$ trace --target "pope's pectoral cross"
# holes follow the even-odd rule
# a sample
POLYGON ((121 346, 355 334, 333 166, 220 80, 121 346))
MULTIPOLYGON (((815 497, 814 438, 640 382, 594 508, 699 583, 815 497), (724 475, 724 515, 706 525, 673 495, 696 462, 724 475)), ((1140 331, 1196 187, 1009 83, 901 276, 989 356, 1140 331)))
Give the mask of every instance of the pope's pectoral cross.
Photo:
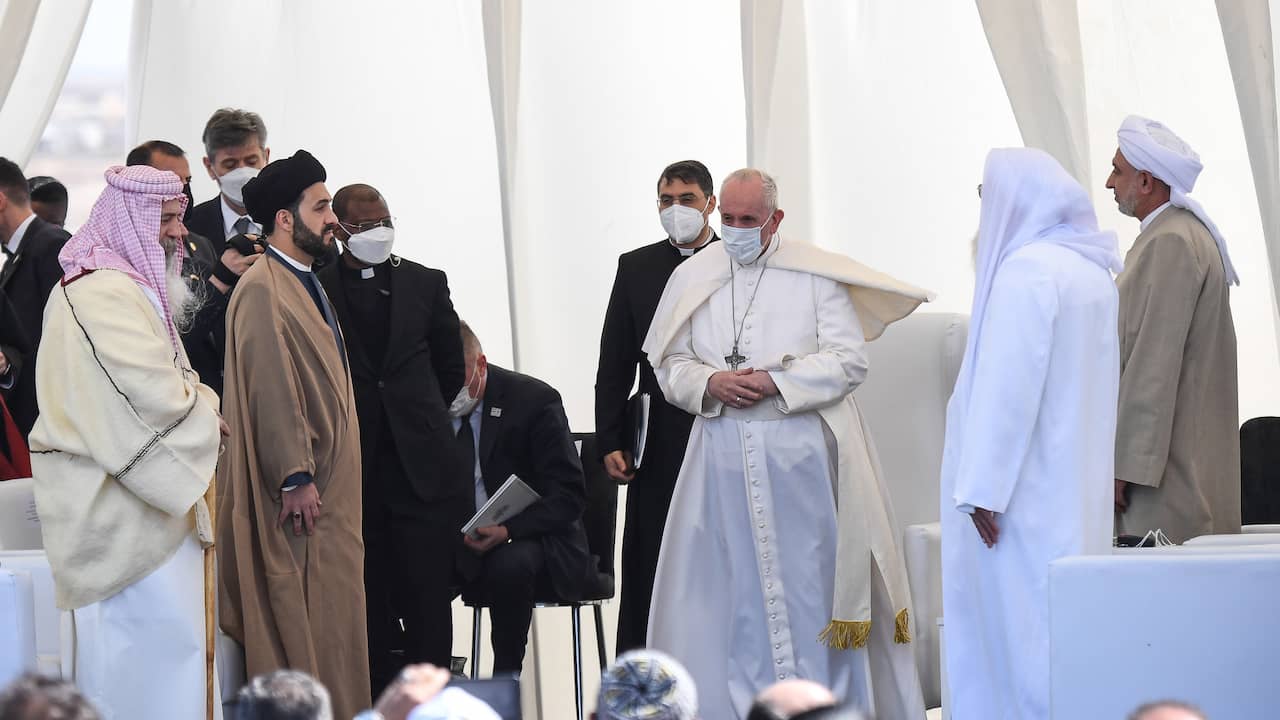
POLYGON ((740 354, 738 346, 735 342, 732 349, 731 354, 724 357, 725 360, 733 371, 739 370, 741 365, 747 360, 747 357, 740 354))

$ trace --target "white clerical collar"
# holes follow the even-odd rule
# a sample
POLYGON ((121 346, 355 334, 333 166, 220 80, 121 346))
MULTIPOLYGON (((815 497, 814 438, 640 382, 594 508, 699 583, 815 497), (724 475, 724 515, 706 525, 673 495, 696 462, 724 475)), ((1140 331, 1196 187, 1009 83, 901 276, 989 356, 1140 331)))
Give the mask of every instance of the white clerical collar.
POLYGON ((1172 204, 1168 201, 1167 201, 1147 215, 1144 219, 1140 221, 1140 231, 1145 231, 1160 213, 1166 209, 1172 204))
POLYGON ((255 222, 247 215, 242 215, 231 208, 225 196, 220 193, 219 197, 226 236, 224 239, 229 239, 238 233, 235 229, 235 225, 241 217, 245 217, 249 219, 251 227, 250 231, 256 234, 261 234, 261 225, 255 222))
POLYGON ((6 247, 10 253, 16 255, 18 252, 25 233, 36 217, 35 213, 31 214, 17 227, 7 243, 6 247))
POLYGON ((697 245, 692 244, 688 245, 683 245, 675 242, 672 238, 668 237, 668 241, 671 246, 678 250, 683 257, 690 257, 703 247, 710 243, 715 234, 708 228, 706 228, 708 233, 706 240, 702 243, 697 245))
POLYGON ((286 254, 271 246, 268 246, 268 249, 277 255, 277 256, 295 269, 301 272, 311 272, 312 268, 311 264, 304 264, 286 254))

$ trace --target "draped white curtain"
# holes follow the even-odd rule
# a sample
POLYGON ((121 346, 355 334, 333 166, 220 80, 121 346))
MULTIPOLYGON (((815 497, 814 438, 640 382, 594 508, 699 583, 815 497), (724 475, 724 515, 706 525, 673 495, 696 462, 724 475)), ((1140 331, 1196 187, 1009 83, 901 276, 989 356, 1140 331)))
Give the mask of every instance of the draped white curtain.
POLYGON ((48 2, 37 0, 0 0, 0 154, 25 167, 48 121, 75 53, 92 0, 56 0, 48 2))

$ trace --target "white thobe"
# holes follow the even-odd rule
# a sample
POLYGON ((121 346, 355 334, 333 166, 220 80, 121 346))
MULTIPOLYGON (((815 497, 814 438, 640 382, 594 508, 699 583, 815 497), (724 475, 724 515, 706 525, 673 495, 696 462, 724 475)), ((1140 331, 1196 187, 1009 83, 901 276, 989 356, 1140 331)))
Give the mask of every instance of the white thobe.
POLYGON ((1108 553, 1111 545, 1114 452, 1119 368, 1118 338, 1112 327, 1118 304, 1116 289, 1109 272, 1068 248, 1048 243, 1032 243, 1012 253, 995 276, 976 350, 977 361, 968 393, 968 413, 960 413, 955 398, 949 404, 941 488, 946 659, 951 698, 950 713, 957 720, 1032 720, 1049 717, 1048 563, 1064 556, 1108 553), (981 542, 966 505, 998 512, 999 540, 990 550, 981 542))
POLYGON ((654 585, 648 645, 672 654, 687 667, 697 683, 701 716, 709 718, 744 718, 755 694, 777 680, 798 677, 819 681, 866 710, 874 711, 880 695, 889 696, 880 709, 882 717, 923 717, 910 646, 893 644, 893 609, 877 573, 874 579, 872 636, 867 647, 855 650, 833 650, 818 639, 832 617, 837 540, 835 442, 816 410, 843 400, 867 375, 864 336, 848 291, 836 281, 806 273, 766 267, 776 243, 752 266, 735 265, 735 280, 715 291, 682 327, 656 374, 668 401, 697 415, 665 528, 654 585), (739 330, 738 351, 747 358, 743 366, 769 371, 781 393, 743 412, 725 407, 705 393, 710 372, 724 370, 739 330), (912 684, 916 707, 903 711, 897 687, 873 688, 872 675, 912 684))

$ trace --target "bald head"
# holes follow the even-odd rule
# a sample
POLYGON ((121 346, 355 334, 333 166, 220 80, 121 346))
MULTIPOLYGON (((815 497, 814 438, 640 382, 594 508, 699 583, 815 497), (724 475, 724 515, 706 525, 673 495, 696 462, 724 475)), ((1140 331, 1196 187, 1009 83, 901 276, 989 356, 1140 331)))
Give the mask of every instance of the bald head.
POLYGON ((790 679, 773 684, 756 696, 755 705, 768 710, 777 718, 789 718, 814 709, 834 706, 838 702, 831 691, 822 685, 812 681, 799 679, 790 679))
POLYGON ((1129 716, 1129 720, 1207 720, 1206 716, 1197 708, 1189 704, 1175 701, 1162 701, 1144 705, 1140 707, 1129 716))

